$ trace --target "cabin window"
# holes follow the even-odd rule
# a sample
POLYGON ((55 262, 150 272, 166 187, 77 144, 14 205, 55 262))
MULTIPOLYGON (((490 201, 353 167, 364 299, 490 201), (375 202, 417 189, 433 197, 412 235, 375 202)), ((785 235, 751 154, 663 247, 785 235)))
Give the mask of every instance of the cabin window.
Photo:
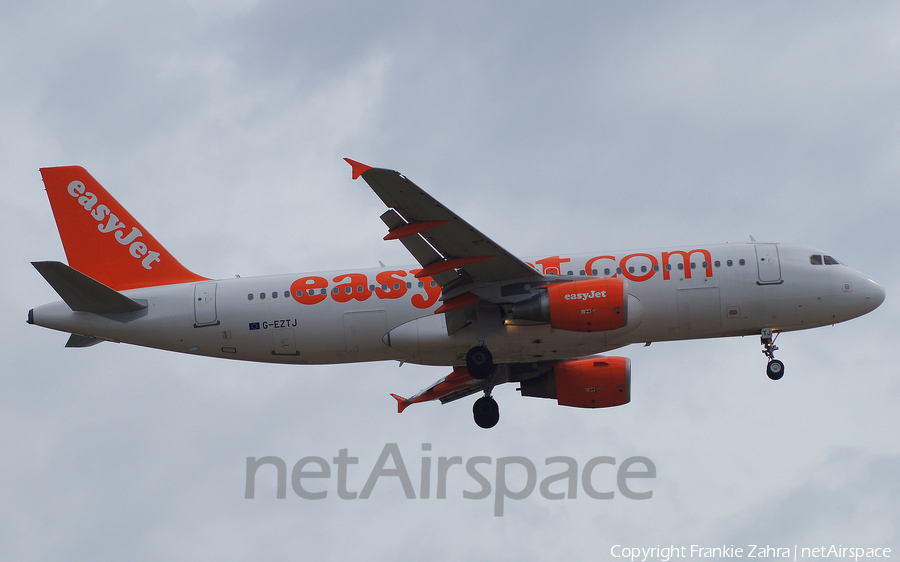
POLYGON ((677 263, 677 267, 679 271, 684 270, 684 265, 683 263, 679 263, 678 265, 677 263))
POLYGON ((660 271, 660 268, 658 264, 654 264, 653 267, 653 271, 657 272, 660 271))
POLYGON ((690 267, 692 269, 696 269, 696 265, 698 265, 694 262, 691 262, 690 267))
POLYGON ((393 285, 393 289, 395 290, 399 290, 400 288, 400 283, 394 283, 393 285))
POLYGON ((277 291, 273 291, 272 294, 272 298, 274 299, 278 297, 278 293, 277 291))
POLYGON ((708 262, 703 261, 702 264, 701 264, 704 269, 708 268, 709 266, 708 262))
POLYGON ((635 268, 633 266, 628 268, 629 272, 633 274, 635 272, 635 268))
POLYGON ((284 297, 289 299, 290 295, 289 291, 284 291, 284 297))
POLYGON ((420 281, 418 283, 418 288, 424 288, 424 282, 420 281))
POLYGON ((255 296, 251 293, 249 294, 248 295, 248 301, 252 301, 254 297, 255 296))
POLYGON ((746 263, 745 259, 740 259, 739 261, 739 265, 742 266, 744 266, 746 263))
POLYGON ((604 271, 604 275, 608 276, 612 273, 611 272, 610 268, 605 268, 604 271))
POLYGON ((595 276, 599 275, 598 274, 598 270, 597 269, 593 269, 592 271, 592 275, 595 276))
POLYGON ((260 299, 263 300, 266 298, 266 294, 264 293, 260 293, 260 299))
POLYGON ((728 267, 732 267, 733 265, 733 260, 728 259, 726 263, 728 267))
POLYGON ((717 259, 714 263, 714 266, 717 268, 721 267, 721 262, 718 260, 717 259))

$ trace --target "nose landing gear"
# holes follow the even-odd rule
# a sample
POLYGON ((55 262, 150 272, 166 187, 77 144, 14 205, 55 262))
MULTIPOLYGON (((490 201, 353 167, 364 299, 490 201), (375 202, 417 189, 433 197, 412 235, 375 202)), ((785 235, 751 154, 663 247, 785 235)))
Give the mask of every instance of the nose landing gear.
POLYGON ((768 377, 772 380, 778 380, 782 378, 784 373, 784 366, 782 361, 775 359, 768 361, 766 372, 768 377))
POLYGON ((774 343, 777 338, 778 334, 773 335, 772 328, 763 328, 761 332, 761 337, 760 342, 764 348, 762 352, 767 356, 768 362, 766 372, 768 377, 772 380, 778 380, 782 378, 784 374, 784 363, 774 358, 774 352, 779 349, 774 343))

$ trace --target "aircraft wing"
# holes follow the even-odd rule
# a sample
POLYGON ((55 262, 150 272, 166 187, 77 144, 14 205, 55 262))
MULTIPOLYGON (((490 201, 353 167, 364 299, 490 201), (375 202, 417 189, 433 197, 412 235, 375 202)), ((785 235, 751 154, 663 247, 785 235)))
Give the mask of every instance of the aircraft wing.
POLYGON ((431 277, 446 290, 466 282, 485 283, 517 280, 526 281, 543 279, 542 275, 532 267, 511 254, 436 200, 404 176, 393 170, 373 168, 346 158, 352 167, 354 180, 361 176, 390 209, 381 217, 390 230, 385 240, 399 239, 423 267, 416 277, 431 277))
POLYGON ((483 389, 485 381, 472 378, 465 367, 455 367, 452 373, 442 378, 427 388, 409 398, 405 398, 396 394, 390 394, 398 401, 398 412, 402 413, 408 405, 437 399, 445 403, 470 395, 483 389))

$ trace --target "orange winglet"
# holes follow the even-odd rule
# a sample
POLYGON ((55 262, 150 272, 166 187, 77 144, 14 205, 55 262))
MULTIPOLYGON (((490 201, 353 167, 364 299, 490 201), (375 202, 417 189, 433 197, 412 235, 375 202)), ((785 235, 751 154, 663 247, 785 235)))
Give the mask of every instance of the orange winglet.
POLYGON ((353 160, 348 158, 343 159, 352 166, 352 179, 357 179, 368 170, 372 169, 372 167, 353 160))
POLYGON ((418 234, 427 230, 451 222, 448 220, 440 220, 438 221, 424 221, 407 224, 396 228, 390 231, 384 238, 384 240, 390 240, 399 239, 418 234))
POLYGON ((468 292, 447 301, 433 312, 437 314, 449 312, 462 308, 482 300, 482 297, 476 295, 470 292, 468 292))
POLYGON ((495 256, 481 256, 479 257, 469 257, 453 258, 435 262, 430 264, 415 274, 416 278, 428 277, 467 265, 487 260, 495 256))
POLYGON ((398 404, 398 413, 402 413, 406 408, 414 402, 410 401, 403 397, 392 393, 391 396, 397 400, 398 404))

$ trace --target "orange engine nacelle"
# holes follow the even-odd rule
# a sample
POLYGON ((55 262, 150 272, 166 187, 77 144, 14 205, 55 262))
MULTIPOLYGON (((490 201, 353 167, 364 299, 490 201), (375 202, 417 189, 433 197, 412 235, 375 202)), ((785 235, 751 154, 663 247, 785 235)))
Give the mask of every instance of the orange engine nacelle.
POLYGON ((519 390, 523 396, 550 398, 556 398, 560 405, 585 408, 599 408, 617 406, 630 402, 631 360, 624 357, 598 357, 568 361, 564 361, 554 365, 553 371, 532 379, 521 381, 519 390))
POLYGON ((627 294, 624 280, 620 278, 601 278, 565 282, 548 285, 542 289, 540 294, 529 300, 514 305, 512 309, 512 317, 518 319, 548 322, 553 328, 570 331, 593 332, 612 330, 624 327, 627 322, 627 294))

